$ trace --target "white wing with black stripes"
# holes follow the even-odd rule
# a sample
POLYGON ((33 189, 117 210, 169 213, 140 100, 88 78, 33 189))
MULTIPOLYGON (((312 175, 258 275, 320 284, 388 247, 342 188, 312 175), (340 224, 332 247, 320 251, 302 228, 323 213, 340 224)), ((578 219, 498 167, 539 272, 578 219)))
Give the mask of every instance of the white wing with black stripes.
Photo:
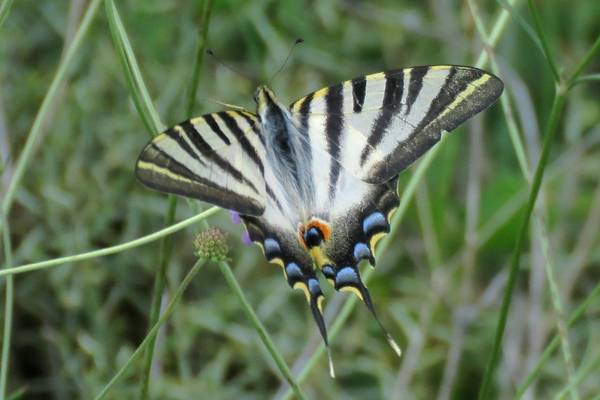
POLYGON ((441 134, 452 130, 469 118, 493 104, 503 90, 502 80, 478 68, 459 66, 420 66, 359 77, 317 91, 293 103, 290 108, 300 125, 306 126, 312 143, 326 143, 324 149, 350 173, 368 183, 382 183, 391 179, 439 141, 441 134))
POLYGON ((205 201, 249 215, 262 215, 266 205, 266 192, 264 176, 265 149, 261 139, 258 122, 255 115, 242 111, 227 111, 206 115, 186 121, 167 130, 157 136, 148 143, 140 155, 136 165, 136 175, 141 182, 152 189, 181 195, 205 201))

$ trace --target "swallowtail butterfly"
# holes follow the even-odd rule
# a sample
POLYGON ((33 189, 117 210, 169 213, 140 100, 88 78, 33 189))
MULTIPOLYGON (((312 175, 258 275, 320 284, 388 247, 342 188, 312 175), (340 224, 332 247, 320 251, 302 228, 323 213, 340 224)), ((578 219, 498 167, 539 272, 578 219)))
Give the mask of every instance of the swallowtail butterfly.
MULTIPOLYGON (((185 121, 156 136, 142 151, 136 165, 137 178, 149 188, 205 201, 240 213, 251 239, 261 247, 268 261, 280 265, 290 286, 303 291, 326 346, 327 334, 322 315, 323 294, 317 276, 317 270, 338 290, 354 292, 376 318, 372 300, 360 276, 358 265, 362 259, 375 266, 375 245, 390 229, 390 218, 399 203, 397 187, 397 175, 439 141, 442 133, 448 132, 495 102, 503 90, 502 80, 474 67, 456 66, 420 66, 358 77, 314 92, 285 107, 268 87, 262 86, 255 91, 256 114, 240 110, 221 111, 185 121)), ((399 355, 400 349, 384 328, 385 336, 399 355)))

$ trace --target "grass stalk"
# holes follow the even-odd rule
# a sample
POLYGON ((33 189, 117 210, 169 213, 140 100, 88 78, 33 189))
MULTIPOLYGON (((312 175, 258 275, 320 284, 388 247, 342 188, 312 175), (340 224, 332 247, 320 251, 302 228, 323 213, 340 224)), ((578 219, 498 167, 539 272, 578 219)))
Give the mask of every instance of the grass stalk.
POLYGON ((184 278, 166 308, 164 312, 158 320, 152 327, 144 339, 141 343, 125 363, 113 377, 104 387, 100 393, 94 398, 97 400, 104 399, 110 390, 127 371, 132 364, 140 357, 151 341, 157 334, 162 325, 169 319, 175 308, 181 299, 186 289, 205 263, 204 260, 198 260, 184 278))
POLYGON ((264 326, 261 322, 244 294, 242 289, 236 279, 228 263, 223 261, 218 263, 219 267, 225 278, 228 284, 239 300, 243 307, 245 313, 249 319, 280 371, 290 386, 293 392, 298 399, 305 399, 306 397, 299 386, 297 381, 293 377, 289 368, 280 352, 278 351, 264 326))
MULTIPOLYGON (((506 9, 502 8, 490 32, 488 39, 489 39, 488 44, 489 48, 494 48, 497 44, 508 24, 508 21, 510 21, 510 13, 506 9)), ((483 50, 479 55, 475 64, 475 66, 482 68, 484 66, 489 62, 489 52, 483 50)), ((507 4, 511 7, 515 7, 519 0, 508 0, 507 4)))
POLYGON ((0 5, 0 28, 8 15, 10 11, 12 4, 14 0, 4 0, 0 5))
POLYGON ((479 395, 480 400, 489 398, 491 389, 491 383, 499 357, 502 342, 507 319, 517 278, 520 268, 520 258, 522 249, 524 245, 528 230, 530 218, 535 205, 543 177, 553 138, 558 130, 558 123, 563 111, 566 98, 566 90, 561 86, 557 86, 556 93, 550 115, 548 126, 545 133, 541 156, 536 168, 525 212, 520 227, 516 242, 514 248, 508 279, 502 303, 492 350, 485 372, 479 395))
MULTIPOLYGON (((500 102, 507 125, 511 142, 521 170, 526 179, 529 180, 530 176, 525 150, 519 132, 518 126, 515 120, 510 103, 508 93, 500 97, 500 102)), ((468 0, 467 3, 475 24, 477 30, 484 47, 485 52, 488 56, 492 71, 495 75, 501 75, 493 53, 493 43, 487 33, 484 25, 479 13, 477 5, 474 0, 468 0)))
POLYGON ((563 305, 560 297, 560 293, 554 271, 554 267, 550 260, 550 247, 545 224, 541 215, 534 215, 534 222, 536 225, 537 231, 540 235, 540 240, 543 254, 545 259, 544 266, 547 279, 550 291, 550 297, 555 314, 558 333, 560 338, 562 351, 567 373, 567 381, 571 390, 571 396, 573 400, 579 400, 579 394, 576 387, 570 385, 574 378, 574 368, 572 352, 568 337, 568 333, 564 319, 563 305))
POLYGON ((534 208, 544 172, 552 141, 558 129, 558 123, 564 107, 569 89, 583 70, 600 50, 600 35, 574 70, 573 74, 564 85, 562 78, 556 82, 555 96, 549 118, 549 122, 545 133, 542 151, 535 173, 526 209, 514 248, 508 280, 504 295, 494 341, 492 352, 488 362, 479 395, 480 400, 489 398, 491 387, 491 383, 499 357, 501 345, 509 309, 511 304, 513 291, 520 267, 520 256, 528 229, 530 217, 534 208))
MULTIPOLYGON (((561 337, 561 343, 565 362, 567 369, 567 379, 571 382, 574 369, 570 347, 563 317, 562 305, 550 256, 548 238, 545 221, 540 211, 534 214, 534 222, 538 228, 537 232, 541 233, 538 239, 540 241, 545 259, 543 263, 550 289, 552 303, 555 310, 557 327, 561 337)), ((531 175, 525 153, 518 126, 514 118, 509 100, 508 94, 500 98, 502 109, 507 125, 514 150, 517 157, 522 174, 527 181, 530 181, 531 175)), ((489 55, 492 70, 495 74, 499 74, 499 70, 492 50, 489 45, 489 40, 486 32, 478 12, 478 9, 473 0, 468 0, 468 5, 480 36, 489 55)), ((577 400, 579 397, 576 388, 572 388, 572 399, 577 400)))
POLYGON ((118 55, 125 70, 125 75, 130 93, 137 109, 147 130, 151 136, 163 130, 163 126, 157 113, 153 107, 151 98, 148 90, 143 80, 140 69, 133 51, 124 26, 113 0, 105 0, 105 6, 110 30, 118 55))
MULTIPOLYGON (((172 253, 173 242, 171 236, 166 236, 161 239, 159 250, 159 260, 158 267, 155 272, 154 282, 149 319, 149 327, 154 326, 160 317, 160 312, 162 296, 166 285, 166 273, 172 253)), ((144 399, 148 398, 149 384, 155 349, 156 335, 150 339, 144 355, 144 359, 142 377, 142 381, 140 389, 140 399, 144 399)), ((169 196, 167 213, 165 217, 164 226, 168 227, 174 223, 177 205, 177 197, 173 195, 169 196)))
POLYGON ((200 72, 206 48, 208 32, 213 1, 211 0, 205 0, 203 6, 200 22, 200 28, 196 45, 194 63, 192 70, 192 74, 189 86, 188 94, 186 102, 186 119, 191 117, 195 106, 197 90, 200 83, 200 72))
MULTIPOLYGON (((600 51, 600 33, 596 39, 594 43, 590 48, 585 54, 575 68, 568 82, 568 87, 571 88, 578 80, 581 74, 589 64, 597 55, 600 51)), ((600 79, 600 74, 595 74, 591 75, 588 75, 588 80, 594 81, 600 79)))
MULTIPOLYGON (((0 365, 0 399, 5 399, 6 397, 8 370, 9 368, 9 359, 12 328, 12 320, 14 296, 14 278, 11 274, 6 277, 5 294, 4 321, 3 329, 0 365)), ((10 236, 10 226, 6 215, 4 214, 2 218, 4 222, 3 241, 6 268, 12 267, 12 248, 10 236)))
POLYGON ((528 4, 530 12, 532 16, 534 24, 533 25, 542 47, 543 54, 547 61, 556 82, 560 81, 561 77, 555 61, 550 50, 550 47, 544 31, 542 25, 538 10, 533 3, 533 0, 528 0, 528 4))
POLYGON ((81 261, 118 253, 155 241, 180 230, 186 227, 199 222, 223 209, 217 207, 212 207, 194 216, 150 234, 121 244, 79 254, 57 258, 49 260, 34 263, 26 264, 12 268, 7 268, 0 271, 0 276, 13 275, 36 270, 45 269, 59 265, 81 261))

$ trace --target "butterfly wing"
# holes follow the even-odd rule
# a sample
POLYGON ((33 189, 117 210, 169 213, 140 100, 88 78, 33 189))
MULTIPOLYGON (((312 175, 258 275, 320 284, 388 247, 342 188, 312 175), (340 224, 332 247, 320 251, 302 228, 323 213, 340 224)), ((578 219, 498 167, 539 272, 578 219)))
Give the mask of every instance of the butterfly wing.
POLYGON ((235 110, 209 114, 183 122, 169 129, 152 139, 142 151, 136 164, 136 175, 141 182, 152 189, 181 195, 209 202, 216 205, 250 215, 262 215, 265 209, 267 192, 264 177, 264 165, 265 151, 256 116, 248 112, 235 110))
POLYGON ((299 125, 305 127, 314 143, 324 143, 323 149, 345 169, 350 173, 366 182, 378 184, 389 180, 414 161, 440 140, 441 134, 452 130, 472 116, 493 104, 503 91, 503 82, 493 75, 476 68, 460 66, 422 66, 391 71, 360 77, 319 90, 293 103, 290 108, 299 125))
MULTIPOLYGON (((399 204, 396 189, 397 175, 440 140, 442 132, 451 131, 466 120, 494 103, 503 90, 503 83, 494 76, 476 68, 456 66, 425 66, 392 71, 361 77, 319 90, 293 103, 289 109, 301 135, 310 145, 313 155, 313 176, 322 183, 315 183, 317 199, 314 214, 326 221, 331 235, 310 251, 319 267, 336 290, 346 290, 355 293, 375 316, 375 311, 368 291, 361 279, 357 264, 364 259, 375 265, 375 243, 390 231, 390 217, 399 204)), ((401 350, 386 331, 386 337, 396 352, 401 350)))

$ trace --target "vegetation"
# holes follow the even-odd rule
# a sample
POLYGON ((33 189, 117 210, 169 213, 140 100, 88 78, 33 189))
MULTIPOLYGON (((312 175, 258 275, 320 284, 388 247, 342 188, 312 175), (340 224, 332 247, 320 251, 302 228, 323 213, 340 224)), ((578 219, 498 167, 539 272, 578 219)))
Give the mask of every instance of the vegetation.
POLYGON ((597 1, 391 1, 278 1, 72 0, 68 1, 0 0, 0 156, 2 344, 0 362, 0 398, 25 399, 109 398, 174 399, 205 398, 343 398, 376 399, 600 398, 600 121, 600 37, 597 1), (400 360, 389 347, 373 318, 353 297, 327 289, 326 313, 337 377, 331 380, 320 338, 302 294, 289 289, 278 267, 267 265, 259 248, 243 244, 241 226, 232 224, 226 211, 148 191, 133 176, 134 160, 151 135, 190 116, 223 109, 225 103, 253 109, 252 93, 258 83, 267 82, 287 103, 322 86, 367 73, 413 65, 449 63, 475 65, 497 73, 507 85, 501 102, 452 134, 400 177, 401 207, 394 217, 394 231, 379 244, 377 269, 364 271, 381 318, 404 348, 400 360), (211 226, 210 237, 229 238, 217 247, 193 247, 198 234, 211 226), (304 38, 280 73, 273 78, 297 38, 304 38), (209 47, 217 57, 205 56, 209 47))

